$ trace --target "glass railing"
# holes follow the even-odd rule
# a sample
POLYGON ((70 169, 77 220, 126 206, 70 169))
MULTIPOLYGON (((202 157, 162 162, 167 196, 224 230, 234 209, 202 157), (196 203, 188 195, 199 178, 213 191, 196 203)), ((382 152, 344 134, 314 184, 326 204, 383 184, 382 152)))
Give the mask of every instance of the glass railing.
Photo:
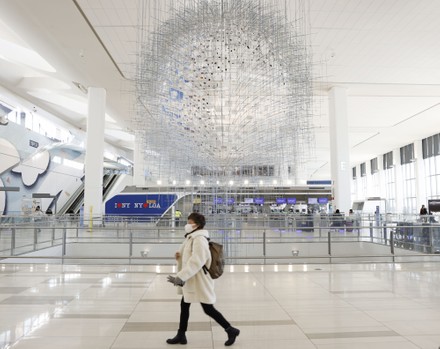
MULTIPOLYGON (((223 215, 206 216, 208 223, 206 227, 212 239, 224 245, 226 264, 308 263, 373 262, 440 260, 440 224, 427 217, 410 220, 395 220, 388 217, 362 216, 342 220, 327 216, 309 215, 249 215, 245 216, 223 215)), ((147 219, 132 216, 122 217, 106 216, 94 217, 88 222, 73 216, 47 216, 41 217, 3 216, 0 228, 0 257, 3 262, 16 261, 80 263, 174 264, 173 255, 183 240, 183 223, 172 219, 167 220, 147 219)))

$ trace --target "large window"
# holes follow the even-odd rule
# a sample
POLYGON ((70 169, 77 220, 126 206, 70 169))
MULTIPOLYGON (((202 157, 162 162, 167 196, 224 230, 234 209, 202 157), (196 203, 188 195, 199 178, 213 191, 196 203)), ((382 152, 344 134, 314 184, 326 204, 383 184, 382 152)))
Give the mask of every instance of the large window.
POLYGON ((430 157, 424 160, 424 164, 426 176, 425 179, 426 190, 426 194, 428 199, 436 199, 440 198, 440 155, 436 156, 430 157))
POLYGON ((385 195, 387 202, 387 208, 388 212, 392 212, 395 213, 396 211, 396 179, 395 168, 391 167, 384 171, 385 185, 385 195))
POLYGON ((403 213, 416 213, 417 209, 416 194, 416 186, 415 167, 415 163, 411 162, 401 166, 402 178, 403 200, 404 202, 403 213))
POLYGON ((370 159, 371 174, 374 174, 378 172, 379 171, 378 166, 378 161, 377 157, 375 158, 371 160, 370 159))
POLYGON ((413 143, 406 146, 400 148, 400 153, 401 165, 408 164, 414 161, 415 157, 414 156, 414 145, 413 143))
POLYGON ((422 144, 423 160, 426 177, 425 178, 425 182, 427 199, 436 199, 440 198, 440 134, 437 134, 426 138, 422 140, 422 144))
POLYGON ((30 130, 43 135, 53 140, 57 141, 66 142, 70 142, 74 137, 69 130, 59 126, 39 114, 35 111, 30 111, 20 106, 15 107, 7 105, 2 101, 0 95, 0 104, 2 109, 7 106, 8 108, 7 120, 22 126, 30 130))
POLYGON ((383 168, 384 170, 393 168, 394 164, 393 163, 393 152, 391 151, 383 155, 383 168))
POLYGON ((440 134, 437 134, 430 137, 423 139, 422 142, 423 159, 427 159, 427 158, 435 156, 440 155, 440 134))
POLYGON ((366 175, 366 163, 362 163, 361 165, 360 163, 360 173, 361 177, 365 177, 366 175))

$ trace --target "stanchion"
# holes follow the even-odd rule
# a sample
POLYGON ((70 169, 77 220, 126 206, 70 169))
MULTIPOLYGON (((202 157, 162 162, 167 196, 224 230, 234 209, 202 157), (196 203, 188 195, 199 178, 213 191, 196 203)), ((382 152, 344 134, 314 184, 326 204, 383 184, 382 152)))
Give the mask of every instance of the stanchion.
POLYGON ((15 248, 16 242, 16 231, 15 227, 11 229, 11 256, 13 256, 15 248))
POLYGON ((328 234, 328 253, 330 257, 331 255, 331 233, 329 229, 328 234))

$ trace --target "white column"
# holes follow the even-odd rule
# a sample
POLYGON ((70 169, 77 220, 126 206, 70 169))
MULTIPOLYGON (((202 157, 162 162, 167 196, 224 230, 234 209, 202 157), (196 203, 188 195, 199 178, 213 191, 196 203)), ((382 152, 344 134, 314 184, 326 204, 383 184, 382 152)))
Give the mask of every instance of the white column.
POLYGON ((334 87, 330 90, 329 97, 330 134, 331 171, 333 185, 334 209, 338 208, 342 211, 347 212, 351 207, 351 192, 350 187, 351 183, 349 153, 348 125, 347 112, 347 100, 346 89, 341 87, 334 87))
POLYGON ((145 172, 144 174, 145 169, 144 136, 144 132, 137 130, 135 133, 134 156, 133 182, 134 186, 141 187, 145 186, 145 172))
POLYGON ((395 209, 396 207, 396 212, 401 213, 403 212, 404 205, 403 196, 403 187, 402 168, 400 158, 400 148, 398 148, 393 150, 393 162, 395 173, 395 196, 396 202, 395 209))
POLYGON ((366 166, 365 165, 366 171, 366 178, 365 176, 366 187, 365 198, 375 196, 374 194, 374 190, 372 186, 372 179, 371 168, 371 164, 370 160, 366 160, 365 162, 366 166))
POLYGON ((84 209, 84 216, 87 220, 93 216, 100 216, 102 212, 103 158, 104 144, 105 110, 106 104, 106 91, 102 88, 90 87, 88 90, 88 108, 87 131, 85 163, 85 186, 84 209))
POLYGON ((418 140, 414 142, 415 167, 416 189, 417 207, 419 207, 423 204, 428 207, 427 197, 426 182, 426 175, 424 166, 423 155, 422 140, 418 140))
MULTIPOLYGON (((379 185, 380 195, 377 195, 383 198, 386 198, 386 193, 385 174, 385 170, 383 166, 383 155, 378 155, 378 166, 379 174, 378 172, 379 178, 379 185)), ((387 203, 387 208, 389 208, 388 205, 387 203)))

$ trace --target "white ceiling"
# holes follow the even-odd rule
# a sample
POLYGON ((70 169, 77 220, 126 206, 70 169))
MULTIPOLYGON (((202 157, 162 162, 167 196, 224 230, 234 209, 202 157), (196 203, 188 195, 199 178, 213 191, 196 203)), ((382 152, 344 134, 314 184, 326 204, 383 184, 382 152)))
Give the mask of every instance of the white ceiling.
MULTIPOLYGON (((334 85, 346 87, 348 95, 350 154, 352 166, 419 139, 440 132, 440 46, 437 41, 440 30, 440 0, 307 0, 306 4, 310 23, 310 41, 313 53, 316 96, 314 124, 316 143, 316 158, 307 165, 310 179, 330 179, 327 91, 334 85)), ((128 135, 127 131, 134 107, 132 89, 137 56, 138 22, 140 15, 139 0, 0 0, 0 40, 34 50, 57 71, 52 72, 31 66, 11 56, 0 45, 0 82, 2 86, 54 114, 74 126, 85 128, 86 116, 83 108, 87 97, 72 84, 75 80, 85 86, 101 86, 107 88, 108 116, 116 121, 107 123, 107 139, 116 145, 133 148, 133 138, 128 135)), ((155 16, 166 16, 171 0, 151 1, 146 0, 147 10, 153 12, 155 16)), ((287 16, 293 19, 295 1, 267 0, 273 4, 282 3, 288 10, 287 16)))

